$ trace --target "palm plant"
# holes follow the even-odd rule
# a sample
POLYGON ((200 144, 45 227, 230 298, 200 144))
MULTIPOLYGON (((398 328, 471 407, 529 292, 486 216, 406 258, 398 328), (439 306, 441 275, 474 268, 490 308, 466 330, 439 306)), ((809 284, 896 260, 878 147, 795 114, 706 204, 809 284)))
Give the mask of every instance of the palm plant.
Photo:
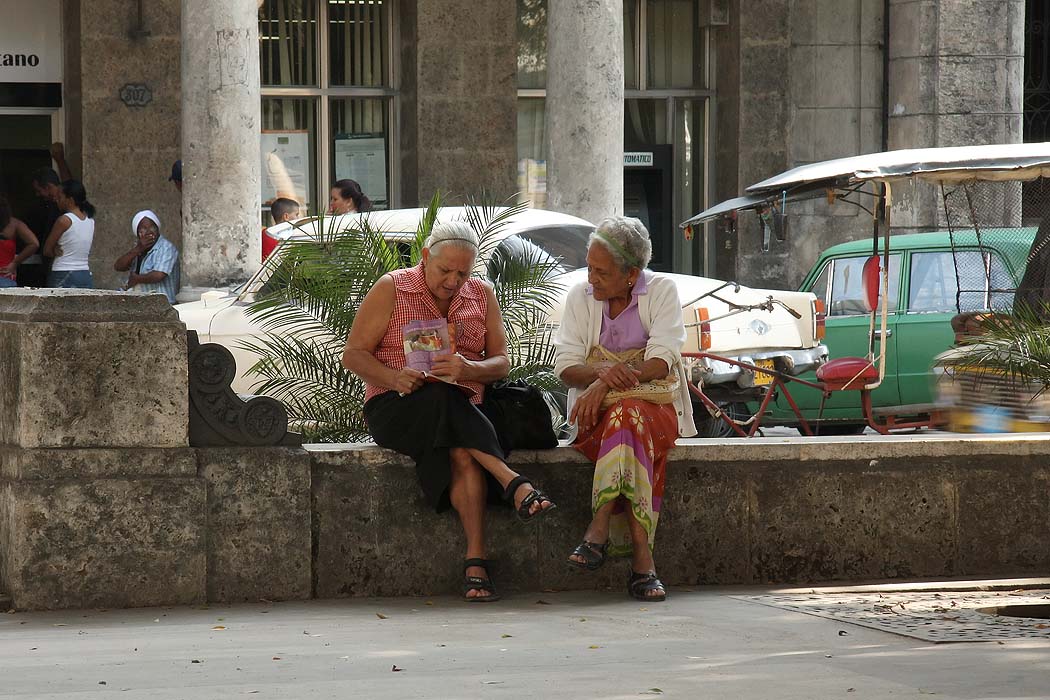
MULTIPOLYGON (((426 238, 440 216, 441 197, 435 193, 413 236, 396 238, 372 225, 366 216, 351 228, 337 228, 335 219, 318 218, 305 239, 287 241, 267 261, 270 271, 266 288, 257 294, 247 313, 259 321, 266 334, 243 345, 262 358, 251 368, 261 379, 255 390, 281 400, 306 440, 316 442, 342 442, 368 439, 363 416, 364 382, 341 366, 342 349, 363 297, 380 277, 394 270, 418 264, 426 238)), ((522 255, 512 255, 500 244, 501 232, 511 218, 526 209, 524 205, 498 206, 483 195, 478 203, 471 199, 464 218, 480 236, 479 258, 486 262, 483 276, 493 283, 506 328, 513 378, 527 378, 545 387, 557 382, 551 371, 553 355, 549 332, 544 323, 561 288, 555 277, 562 271, 557 262, 536 248, 522 255)))
POLYGON ((944 364, 948 373, 963 371, 974 377, 978 383, 1003 384, 1015 389, 1031 388, 1038 395, 1050 388, 1050 327, 1045 320, 1048 309, 1035 309, 1019 303, 1010 315, 989 315, 981 320, 981 333, 972 343, 959 347, 944 364))

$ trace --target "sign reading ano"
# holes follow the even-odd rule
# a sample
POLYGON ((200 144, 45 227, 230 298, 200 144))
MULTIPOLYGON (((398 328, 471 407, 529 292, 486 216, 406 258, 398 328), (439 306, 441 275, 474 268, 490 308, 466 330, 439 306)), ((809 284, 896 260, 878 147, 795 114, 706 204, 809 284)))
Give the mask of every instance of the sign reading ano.
POLYGON ((62 79, 62 41, 61 0, 35 0, 31 3, 7 3, 0 24, 0 83, 59 83, 62 79))
POLYGON ((625 152, 623 163, 624 167, 653 167, 653 152, 625 152))

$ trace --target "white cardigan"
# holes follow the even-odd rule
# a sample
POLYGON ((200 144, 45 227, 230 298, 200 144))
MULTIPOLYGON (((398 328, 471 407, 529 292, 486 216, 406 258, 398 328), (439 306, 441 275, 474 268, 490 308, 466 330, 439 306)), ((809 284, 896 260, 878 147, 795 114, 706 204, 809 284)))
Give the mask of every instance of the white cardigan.
MULTIPOLYGON (((676 284, 670 279, 645 270, 647 292, 638 295, 639 317, 649 336, 644 355, 645 359, 659 358, 665 361, 669 368, 676 369, 680 376, 680 390, 674 401, 679 423, 679 437, 691 437, 697 434, 693 419, 692 404, 686 376, 682 365, 681 350, 687 336, 684 326, 682 308, 676 284)), ((584 364, 591 348, 599 344, 603 314, 604 302, 596 300, 588 292, 588 282, 582 281, 569 290, 559 329, 554 340, 556 350, 555 373, 560 377, 565 370, 572 366, 584 364)), ((567 412, 570 412, 578 391, 570 388, 567 412)))

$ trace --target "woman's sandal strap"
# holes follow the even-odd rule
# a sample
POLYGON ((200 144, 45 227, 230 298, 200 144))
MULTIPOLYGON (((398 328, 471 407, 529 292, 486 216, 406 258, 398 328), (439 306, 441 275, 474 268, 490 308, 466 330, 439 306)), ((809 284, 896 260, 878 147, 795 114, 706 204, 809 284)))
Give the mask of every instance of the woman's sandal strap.
POLYGON ((647 572, 641 573, 632 571, 628 584, 628 591, 631 596, 639 600, 658 602, 666 599, 666 590, 662 583, 655 572, 647 572), (658 590, 663 591, 663 593, 653 596, 646 594, 652 591, 658 590))
POLYGON ((584 561, 578 561, 570 558, 568 561, 571 565, 589 570, 597 570, 605 563, 607 554, 608 542, 600 544, 584 540, 574 550, 570 556, 580 556, 584 561))

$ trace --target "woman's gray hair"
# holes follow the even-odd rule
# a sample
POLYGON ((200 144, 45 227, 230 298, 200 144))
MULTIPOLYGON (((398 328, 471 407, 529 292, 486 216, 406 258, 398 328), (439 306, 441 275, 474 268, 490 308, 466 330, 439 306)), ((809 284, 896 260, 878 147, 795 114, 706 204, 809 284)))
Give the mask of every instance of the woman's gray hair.
POLYGON ((451 222, 440 223, 435 225, 425 243, 425 247, 435 254, 439 246, 454 245, 463 249, 469 249, 476 255, 479 249, 479 237, 472 227, 464 221, 449 221, 451 222))
POLYGON ((648 230, 639 219, 632 217, 615 216, 603 219, 589 238, 588 249, 596 242, 600 244, 612 255, 614 262, 620 266, 623 272, 627 272, 633 267, 644 269, 648 266, 652 256, 652 245, 648 230))

